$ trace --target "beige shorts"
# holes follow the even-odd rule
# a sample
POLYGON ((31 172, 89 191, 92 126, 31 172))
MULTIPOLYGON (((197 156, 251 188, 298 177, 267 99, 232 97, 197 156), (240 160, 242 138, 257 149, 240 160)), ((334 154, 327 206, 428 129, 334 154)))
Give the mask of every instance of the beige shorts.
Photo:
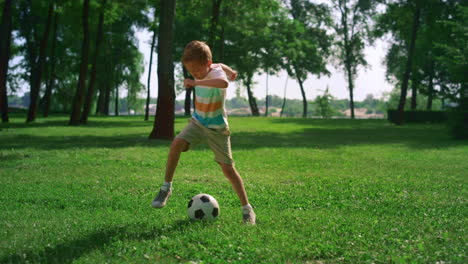
POLYGON ((207 128, 200 124, 198 121, 191 118, 188 125, 175 137, 180 138, 185 140, 189 143, 191 148, 201 143, 207 143, 211 149, 214 153, 215 157, 215 161, 226 164, 234 164, 232 157, 230 139, 230 132, 228 128, 221 130, 216 130, 207 128))

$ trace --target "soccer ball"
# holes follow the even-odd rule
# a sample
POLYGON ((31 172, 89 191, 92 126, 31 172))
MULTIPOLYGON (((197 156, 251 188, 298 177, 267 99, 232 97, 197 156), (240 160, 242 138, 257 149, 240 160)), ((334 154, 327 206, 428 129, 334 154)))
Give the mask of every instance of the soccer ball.
POLYGON ((189 217, 193 220, 212 220, 216 219, 219 214, 219 207, 218 203, 215 198, 207 194, 198 194, 191 198, 188 205, 188 213, 189 217))

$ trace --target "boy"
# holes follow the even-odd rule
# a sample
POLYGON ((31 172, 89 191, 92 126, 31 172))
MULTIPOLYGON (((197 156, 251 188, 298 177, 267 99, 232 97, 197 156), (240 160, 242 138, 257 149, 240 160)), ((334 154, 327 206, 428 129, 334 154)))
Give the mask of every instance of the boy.
POLYGON ((232 158, 230 142, 230 134, 224 102, 226 95, 226 89, 229 84, 226 76, 226 72, 232 81, 236 78, 237 72, 223 64, 213 64, 210 48, 203 42, 197 41, 192 41, 185 48, 182 60, 185 67, 196 80, 184 79, 184 85, 189 89, 195 87, 196 93, 195 110, 189 124, 184 129, 181 133, 176 136, 171 145, 166 167, 165 181, 158 194, 151 204, 155 208, 163 208, 172 192, 172 179, 180 157, 181 152, 186 152, 190 147, 202 142, 207 143, 215 154, 215 161, 220 165, 224 175, 228 178, 241 202, 244 223, 255 225, 256 220, 256 216, 251 205, 249 203, 242 179, 234 166, 234 162, 232 158))

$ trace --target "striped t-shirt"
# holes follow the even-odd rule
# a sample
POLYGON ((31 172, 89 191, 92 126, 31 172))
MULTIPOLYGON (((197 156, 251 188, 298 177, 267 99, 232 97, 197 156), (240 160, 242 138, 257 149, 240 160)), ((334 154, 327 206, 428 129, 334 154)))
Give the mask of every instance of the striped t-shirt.
MULTIPOLYGON (((227 115, 225 109, 226 88, 218 88, 203 86, 195 86, 195 110, 192 117, 202 124, 204 126, 211 129, 222 129, 228 127, 227 115)), ((210 72, 202 80, 218 79, 221 78, 227 80, 226 74, 219 65, 212 64, 210 72)))

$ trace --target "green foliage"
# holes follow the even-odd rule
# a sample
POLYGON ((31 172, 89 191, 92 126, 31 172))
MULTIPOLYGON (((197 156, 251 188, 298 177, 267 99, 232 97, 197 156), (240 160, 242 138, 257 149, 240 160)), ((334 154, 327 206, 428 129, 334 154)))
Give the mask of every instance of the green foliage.
POLYGON ((365 42, 371 39, 369 26, 371 21, 370 18, 374 16, 378 2, 377 1, 345 0, 332 0, 332 8, 337 12, 338 17, 333 26, 336 33, 335 37, 336 45, 336 57, 339 63, 343 68, 345 73, 349 73, 352 79, 347 82, 353 82, 356 77, 358 66, 367 66, 367 62, 364 55, 365 42))
MULTIPOLYGON (((320 120, 289 118, 230 118, 233 153, 237 168, 243 178, 250 201, 255 207, 258 223, 255 227, 243 225, 239 201, 208 148, 201 146, 182 154, 174 181, 174 192, 167 206, 162 210, 151 209, 150 204, 162 183, 170 142, 146 139, 153 122, 143 122, 141 117, 90 117, 88 126, 68 127, 66 117, 56 116, 27 125, 22 117, 12 116, 10 124, 3 125, 0 134, 0 210, 0 263, 191 263, 312 263, 316 262, 333 263, 466 263, 466 240, 463 235, 466 228, 466 179, 468 146, 465 141, 450 140, 443 125, 410 125, 396 128, 384 120, 320 120), (186 207, 190 197, 202 192, 211 194, 219 201, 221 209, 217 222, 192 222, 187 220, 186 207)), ((177 118, 175 131, 180 131, 187 123, 186 118, 177 118)))
POLYGON ((446 68, 450 82, 458 85, 455 90, 450 93, 452 99, 467 96, 463 90, 462 86, 468 86, 468 41, 466 37, 468 33, 468 6, 464 6, 460 4, 456 4, 451 17, 437 22, 442 26, 445 37, 442 42, 439 37, 436 46, 442 49, 444 53, 437 57, 437 61, 441 63, 444 68, 446 68))
MULTIPOLYGON (((391 109, 397 109, 400 95, 399 87, 395 87, 391 92, 385 94, 384 99, 385 103, 385 107, 380 107, 379 109, 386 111, 386 110, 391 109)), ((418 94, 417 99, 417 106, 416 110, 426 110, 427 106, 428 96, 423 94, 418 94)), ((443 108, 442 100, 438 98, 433 99, 432 108, 434 110, 443 110, 444 106, 443 108)), ((410 100, 406 100, 405 107, 405 109, 410 109, 411 107, 411 102, 410 100)))
POLYGON ((462 18, 461 6, 454 1, 443 1, 432 0, 423 2, 413 1, 392 1, 387 3, 385 12, 377 17, 376 21, 375 36, 381 37, 387 34, 391 35, 391 45, 386 57, 387 73, 387 79, 397 86, 401 85, 407 54, 406 48, 409 44, 413 21, 413 13, 416 3, 421 9, 420 27, 416 43, 413 67, 411 74, 411 82, 415 83, 419 93, 427 96, 432 93, 435 98, 453 100, 459 92, 461 81, 466 83, 466 54, 466 39, 460 36, 466 35, 466 19, 462 18), (456 47, 457 53, 451 53, 449 47, 456 47), (458 29, 449 25, 459 25, 458 29))
MULTIPOLYGON (((98 60, 97 81, 96 85, 98 89, 107 85, 114 87, 121 86, 127 89, 130 100, 136 100, 137 94, 145 88, 139 82, 140 77, 144 70, 143 57, 139 52, 134 34, 136 29, 145 27, 148 22, 146 14, 148 10, 147 1, 120 1, 109 1, 105 8, 104 23, 104 37, 101 54, 98 60)), ((52 97, 51 111, 66 112, 70 111, 73 96, 77 85, 81 52, 82 24, 82 1, 56 1, 56 11, 58 15, 57 44, 55 50, 56 67, 54 72, 56 81, 52 97)), ((20 0, 13 2, 15 24, 13 26, 16 32, 12 57, 18 56, 20 62, 13 67, 19 68, 17 72, 9 76, 9 90, 13 92, 19 90, 18 85, 24 85, 32 80, 30 73, 35 64, 35 57, 38 53, 39 43, 38 37, 43 33, 47 11, 48 1, 32 1, 20 0)), ((94 54, 99 12, 101 8, 101 0, 90 0, 90 54, 94 54)), ((47 82, 51 75, 50 68, 46 66, 47 70, 43 74, 43 82, 47 82)), ((51 60, 52 33, 50 36, 48 47, 48 60, 51 60)), ((45 64, 50 67, 50 62, 45 64)), ((41 90, 41 95, 45 92, 41 90)))
MULTIPOLYGON (((434 96, 433 110, 443 109, 443 104, 456 103, 463 109, 468 72, 466 42, 468 14, 466 5, 458 1, 406 1, 402 0, 382 1, 357 0, 333 1, 327 5, 301 0, 286 1, 270 0, 251 1, 222 0, 219 22, 216 26, 213 48, 214 57, 238 70, 240 82, 253 88, 253 76, 261 71, 272 73, 285 69, 290 76, 304 80, 310 74, 326 74, 330 55, 336 55, 342 65, 348 64, 353 80, 358 65, 366 65, 362 52, 366 43, 376 38, 391 35, 391 45, 386 58, 387 76, 397 88, 400 83, 411 29, 413 9, 417 3, 421 8, 421 24, 416 45, 415 61, 410 83, 414 83, 418 90, 418 109, 424 109, 430 94, 434 96), (384 13, 375 17, 377 4, 385 3, 384 13), (376 25, 374 35, 367 35, 373 23, 370 18, 375 18, 376 25), (332 20, 332 14, 339 15, 338 20, 332 20), (335 50, 330 47, 336 43, 335 50), (331 35, 331 26, 335 34, 331 35)), ((156 30, 160 21, 149 17, 154 12, 156 18, 160 11, 158 0, 145 0, 131 1, 117 0, 107 2, 105 9, 104 39, 98 63, 98 73, 96 87, 100 95, 109 87, 113 92, 118 86, 120 93, 128 95, 121 103, 121 110, 139 112, 141 108, 139 96, 145 87, 138 82, 144 70, 143 58, 138 49, 134 31, 145 28, 156 30)), ((55 52, 56 67, 55 72, 56 79, 51 108, 53 112, 69 112, 76 87, 81 50, 82 23, 81 18, 82 1, 70 1, 60 0, 55 2, 58 15, 58 40, 55 52)), ((13 0, 13 41, 8 80, 10 97, 35 78, 30 73, 35 66, 39 45, 39 37, 43 34, 47 11, 48 1, 13 0)), ((178 0, 176 9, 174 58, 178 61, 186 43, 194 39, 207 41, 211 30, 213 1, 200 1, 178 0)), ((387 108, 396 107, 397 90, 391 93, 385 102, 368 97, 362 102, 355 102, 355 107, 366 108, 368 113, 386 113, 387 108)), ((98 17, 103 0, 90 0, 90 25, 91 47, 90 54, 94 54, 98 17)), ((335 117, 348 108, 349 100, 332 99, 328 105, 335 117)), ((296 116, 302 109, 299 100, 287 100, 285 112, 289 116, 296 116)), ((322 115, 320 104, 316 105, 304 99, 305 106, 311 106, 308 113, 314 116, 322 115)), ((247 100, 239 98, 227 101, 228 107, 245 107, 247 100)), ((269 97, 272 106, 281 107, 283 98, 269 97)), ((48 66, 43 75, 43 79, 49 79, 52 71, 48 66)), ((114 103, 116 93, 112 92, 110 100, 114 103)), ((50 42, 48 47, 49 63, 51 48, 50 42)), ((265 105, 262 98, 258 105, 265 105)), ((22 98, 23 105, 28 101, 22 98)))
POLYGON ((326 67, 327 61, 331 54, 332 36, 327 32, 327 28, 331 23, 331 16, 329 8, 325 5, 321 5, 302 0, 293 0, 288 10, 294 19, 290 21, 285 21, 283 26, 280 32, 284 39, 284 43, 281 47, 285 62, 283 68, 286 68, 288 74, 296 79, 305 80, 309 73, 314 74, 319 76, 323 74, 327 75, 329 72, 326 67))
POLYGON ((322 95, 317 96, 313 103, 315 103, 319 113, 322 118, 329 118, 331 117, 333 113, 333 109, 331 107, 331 101, 333 100, 333 96, 329 93, 329 89, 327 86, 327 88, 322 95))

